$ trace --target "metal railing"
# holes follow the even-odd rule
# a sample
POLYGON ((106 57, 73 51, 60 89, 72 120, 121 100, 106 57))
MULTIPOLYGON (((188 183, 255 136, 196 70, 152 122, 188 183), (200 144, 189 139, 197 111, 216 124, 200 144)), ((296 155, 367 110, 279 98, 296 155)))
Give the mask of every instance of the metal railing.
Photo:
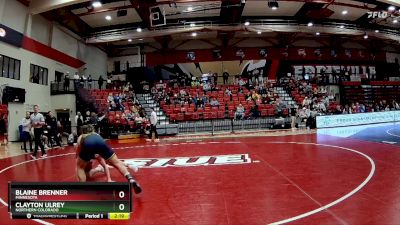
POLYGON ((281 118, 266 117, 262 118, 243 120, 224 119, 192 121, 180 122, 178 124, 179 134, 198 133, 210 133, 213 135, 216 133, 230 132, 231 133, 246 131, 251 130, 263 130, 277 128, 290 128, 290 118, 281 118))

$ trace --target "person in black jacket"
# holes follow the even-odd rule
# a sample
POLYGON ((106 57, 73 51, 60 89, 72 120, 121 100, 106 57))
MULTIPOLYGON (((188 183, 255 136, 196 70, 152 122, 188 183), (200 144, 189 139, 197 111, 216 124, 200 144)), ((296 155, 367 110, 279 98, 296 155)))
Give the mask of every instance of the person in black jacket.
POLYGON ((101 90, 102 88, 103 82, 104 84, 104 80, 101 75, 98 80, 99 89, 101 90))

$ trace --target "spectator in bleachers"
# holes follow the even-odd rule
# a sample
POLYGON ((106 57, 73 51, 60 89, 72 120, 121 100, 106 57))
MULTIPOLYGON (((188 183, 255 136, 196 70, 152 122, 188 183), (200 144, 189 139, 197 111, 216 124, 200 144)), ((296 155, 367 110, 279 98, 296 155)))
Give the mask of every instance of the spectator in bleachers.
POLYGON ((337 105, 334 112, 333 113, 333 114, 338 115, 338 114, 342 114, 343 112, 340 105, 337 105))
POLYGON ((197 97, 195 102, 197 103, 195 103, 197 108, 201 108, 204 107, 204 103, 203 98, 202 98, 198 96, 197 97))
POLYGON ((400 110, 400 107, 398 103, 394 100, 392 102, 392 106, 394 110, 400 110))
POLYGON ((344 107, 344 110, 343 108, 342 114, 352 114, 352 110, 350 106, 349 108, 349 106, 347 103, 344 107))
POLYGON ((210 101, 210 105, 213 106, 219 106, 220 105, 217 99, 215 98, 214 98, 210 101))
POLYGON ((211 90, 211 87, 209 83, 205 82, 204 84, 203 82, 203 89, 204 93, 205 93, 210 90, 211 90))
POLYGON ((110 92, 107 98, 107 99, 110 104, 113 100, 114 102, 114 98, 111 92, 110 92))
POLYGON ((237 120, 243 120, 244 118, 244 114, 245 116, 244 111, 245 111, 243 106, 241 105, 243 104, 239 104, 236 109, 236 110, 234 114, 234 118, 237 120))

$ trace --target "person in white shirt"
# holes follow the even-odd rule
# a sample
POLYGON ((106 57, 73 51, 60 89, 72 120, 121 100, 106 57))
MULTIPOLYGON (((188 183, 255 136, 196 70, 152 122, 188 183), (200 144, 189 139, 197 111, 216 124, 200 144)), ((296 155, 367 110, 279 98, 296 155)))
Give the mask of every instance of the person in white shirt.
POLYGON ((159 142, 159 140, 156 126, 158 121, 157 115, 153 107, 152 110, 150 117, 150 130, 149 139, 146 139, 146 141, 152 141, 159 142), (154 137, 153 135, 154 132, 154 137), (155 141, 154 139, 155 137, 155 141))
POLYGON ((25 152, 27 152, 26 143, 28 141, 29 141, 30 147, 30 152, 34 151, 33 150, 32 145, 32 140, 30 132, 31 130, 31 126, 30 113, 28 112, 26 112, 26 117, 25 117, 21 120, 20 124, 22 127, 23 141, 23 145, 25 152))
POLYGON ((41 140, 41 137, 43 133, 43 126, 45 125, 45 121, 44 116, 40 113, 39 112, 39 107, 38 105, 34 105, 34 113, 30 115, 31 124, 34 129, 35 149, 32 155, 31 154, 31 158, 36 159, 36 157, 37 151, 39 147, 41 148, 42 156, 42 157, 46 157, 47 155, 45 151, 45 148, 41 140))

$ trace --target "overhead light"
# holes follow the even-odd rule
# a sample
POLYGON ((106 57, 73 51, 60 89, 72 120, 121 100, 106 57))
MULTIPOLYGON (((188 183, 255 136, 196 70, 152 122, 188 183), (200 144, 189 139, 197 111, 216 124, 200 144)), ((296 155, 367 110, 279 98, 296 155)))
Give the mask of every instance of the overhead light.
POLYGON ((194 31, 191 35, 192 37, 196 37, 197 35, 196 31, 195 33, 194 31))
POLYGON ((388 9, 388 11, 394 11, 396 9, 395 6, 389 6, 388 9))
POLYGON ((379 30, 375 30, 375 33, 379 33, 379 30))
POLYGON ((268 0, 268 7, 272 9, 273 10, 277 10, 279 7, 279 5, 277 1, 275 0, 268 0))
POLYGON ((106 18, 105 19, 109 21, 113 18, 109 15, 108 15, 104 17, 106 18))
POLYGON ((190 22, 190 27, 194 27, 195 25, 196 24, 192 22, 191 24, 190 22))
POLYGON ((102 6, 102 3, 99 1, 94 1, 93 0, 92 5, 94 8, 98 8, 102 6))
POLYGON ((320 34, 320 32, 316 32, 316 35, 319 36, 320 34))
POLYGON ((132 42, 132 39, 128 39, 128 42, 132 42))
POLYGON ((344 27, 344 25, 340 25, 340 28, 343 29, 344 27))
POLYGON ((141 38, 137 40, 142 41, 144 40, 141 38))
POLYGON ((398 23, 398 21, 399 20, 395 19, 393 21, 394 24, 398 23))
POLYGON ((187 9, 187 11, 190 11, 188 12, 193 11, 193 7, 189 6, 187 9))
POLYGON ((246 0, 241 0, 241 3, 244 4, 246 3, 246 0))
POLYGON ((347 10, 343 10, 342 13, 342 15, 344 15, 348 14, 348 11, 347 10))
POLYGON ((250 24, 249 20, 248 22, 247 20, 244 24, 245 26, 249 26, 250 24))
POLYGON ((364 39, 368 39, 368 35, 366 33, 363 37, 364 39))
POLYGON ((314 23, 310 22, 306 25, 309 27, 313 26, 313 24, 314 23))
POLYGON ((142 32, 142 28, 139 27, 135 30, 138 32, 142 32))
POLYGON ((257 34, 262 34, 262 32, 261 31, 257 31, 257 34))

